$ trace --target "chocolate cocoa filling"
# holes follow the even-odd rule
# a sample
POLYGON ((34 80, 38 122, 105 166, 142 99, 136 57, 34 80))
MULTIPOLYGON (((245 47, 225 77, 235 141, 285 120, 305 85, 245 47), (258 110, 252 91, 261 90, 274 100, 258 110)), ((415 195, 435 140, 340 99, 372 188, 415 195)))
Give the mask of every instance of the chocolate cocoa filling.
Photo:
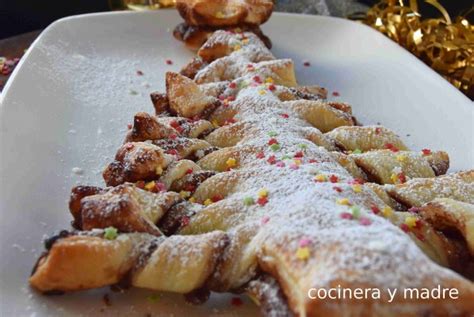
POLYGON ((247 290, 259 301, 262 315, 268 317, 290 317, 294 316, 287 303, 287 300, 277 280, 270 276, 271 275, 264 274, 257 279, 249 282, 247 290))
POLYGON ((125 290, 130 288, 134 285, 132 283, 134 274, 143 268, 146 264, 153 253, 160 245, 164 241, 164 237, 158 237, 152 240, 144 242, 136 248, 140 251, 138 256, 133 262, 135 263, 122 277, 117 284, 113 286, 114 289, 125 290))
POLYGON ((196 214, 188 208, 189 203, 187 201, 183 201, 176 204, 172 206, 160 220, 157 225, 164 235, 169 236, 173 234, 179 230, 183 225, 186 225, 186 223, 192 215, 196 214))

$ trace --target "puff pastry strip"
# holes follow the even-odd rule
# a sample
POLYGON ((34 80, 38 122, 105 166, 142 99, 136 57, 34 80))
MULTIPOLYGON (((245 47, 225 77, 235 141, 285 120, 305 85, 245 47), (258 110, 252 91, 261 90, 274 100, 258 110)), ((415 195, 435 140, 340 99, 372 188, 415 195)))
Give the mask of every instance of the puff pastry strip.
POLYGON ((132 286, 181 293, 187 293, 204 286, 207 280, 220 260, 220 254, 229 242, 224 232, 214 232, 197 236, 174 236, 167 238, 154 236, 143 233, 120 234, 112 240, 104 238, 104 232, 100 230, 95 230, 91 232, 71 233, 63 232, 59 237, 55 237, 47 243, 47 252, 41 256, 32 273, 30 280, 31 285, 42 292, 71 291, 101 287, 122 282, 132 286))
POLYGON ((350 155, 358 166, 364 171, 370 181, 376 182, 380 184, 396 184, 403 183, 412 178, 428 178, 440 175, 445 174, 449 166, 449 158, 446 152, 431 152, 425 155, 421 152, 398 151, 386 150, 377 150, 359 154, 352 154, 350 155))
POLYGON ((420 207, 424 204, 428 203, 438 198, 448 198, 472 204, 474 203, 474 172, 473 170, 460 173, 450 174, 434 178, 425 178, 413 179, 403 184, 395 185, 387 185, 385 188, 388 194, 397 201, 408 207, 420 207))
POLYGON ((132 127, 125 138, 125 142, 138 142, 150 140, 156 140, 160 139, 181 137, 194 138, 201 138, 211 132, 214 128, 210 122, 206 120, 191 120, 186 118, 166 117, 156 117, 144 112, 140 112, 135 115, 132 127))
POLYGON ((423 218, 425 220, 438 230, 444 231, 452 229, 456 230, 462 235, 466 242, 470 253, 474 257, 474 205, 469 203, 462 202, 447 198, 438 198, 420 207, 419 212, 423 218))
POLYGON ((74 218, 74 228, 82 230, 91 230, 97 228, 115 227, 122 232, 144 232, 158 236, 163 235, 156 225, 166 212, 175 205, 183 200, 180 195, 174 192, 154 193, 138 188, 131 184, 127 183, 116 187, 103 189, 97 188, 93 191, 87 191, 87 187, 79 186, 72 189, 70 201, 70 210, 74 218))
POLYGON ((218 28, 210 26, 194 26, 184 22, 179 24, 174 28, 173 32, 173 36, 178 40, 184 42, 187 47, 193 50, 198 50, 209 38, 215 31, 219 29, 223 29, 234 32, 241 31, 250 32, 256 34, 265 44, 269 48, 273 47, 270 38, 266 36, 258 26, 240 25, 237 27, 233 26, 218 28))
MULTIPOLYGON (((208 206, 207 213, 200 212, 191 217, 188 224, 180 229, 180 233, 198 234, 222 227, 227 231, 230 244, 219 252, 222 256, 207 284, 212 290, 227 291, 244 285, 262 271, 274 277, 278 282, 292 312, 300 315, 337 316, 349 311, 352 316, 400 315, 415 316, 425 313, 442 316, 454 311, 460 314, 471 312, 474 307, 470 299, 474 293, 474 285, 458 275, 437 265, 427 258, 404 232, 385 219, 375 214, 374 210, 389 211, 381 200, 367 187, 355 182, 347 170, 340 166, 329 152, 306 141, 296 131, 307 124, 291 111, 283 112, 276 106, 282 101, 271 93, 259 94, 259 85, 242 88, 233 104, 243 107, 233 107, 234 115, 256 119, 267 134, 256 136, 255 140, 245 140, 235 148, 226 148, 225 151, 236 151, 241 148, 262 149, 256 156, 242 155, 238 169, 216 175, 203 182, 193 195, 200 201, 210 199, 217 193, 222 194, 222 199, 208 206), (365 303, 343 300, 337 303, 307 298, 308 288, 327 288, 338 284, 353 289, 357 287, 398 287, 434 288, 438 285, 457 288, 462 296, 456 301, 431 301, 405 300, 397 297, 392 305, 376 302, 365 303), (255 201, 252 205, 244 204, 249 196, 255 201), (285 163, 288 155, 291 161, 285 163)), ((274 74, 263 67, 244 76, 259 76, 263 79, 274 74)), ((383 146, 384 142, 375 137, 371 142, 370 149, 383 146)), ((204 158, 216 155, 216 160, 208 164, 215 167, 222 159, 214 152, 204 158)), ((333 131, 358 127, 339 127, 325 135, 335 140, 333 131)), ((220 106, 209 116, 218 118, 220 106)), ((394 139, 387 131, 385 139, 394 139)), ((194 287, 199 288, 203 284, 195 283, 194 287)), ((287 64, 285 72, 292 70, 287 64)))
POLYGON ((409 150, 402 141, 393 131, 381 126, 344 126, 335 129, 327 133, 326 135, 333 139, 342 150, 349 151, 354 151, 359 150, 364 152, 379 149, 388 149, 396 151, 403 150, 409 150))

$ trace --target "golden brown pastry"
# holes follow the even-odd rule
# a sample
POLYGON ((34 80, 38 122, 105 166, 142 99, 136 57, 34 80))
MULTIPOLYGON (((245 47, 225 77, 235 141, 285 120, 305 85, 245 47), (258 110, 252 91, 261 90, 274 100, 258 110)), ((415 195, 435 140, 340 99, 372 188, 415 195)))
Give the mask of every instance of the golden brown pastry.
POLYGON ((451 229, 457 231, 464 239, 466 241, 469 252, 474 258, 474 205, 469 203, 462 202, 447 198, 439 198, 421 207, 419 211, 423 218, 430 223, 434 227, 439 230, 444 231, 451 229))
POLYGON ((380 184, 401 184, 413 178, 428 178, 440 175, 445 174, 449 166, 449 158, 446 152, 431 152, 426 155, 420 152, 399 151, 385 150, 378 150, 359 154, 352 154, 350 155, 358 166, 365 172, 369 180, 373 181, 380 184))
MULTIPOLYGON (((39 262, 29 282, 40 291, 72 291, 117 283, 125 277, 134 286, 181 293, 188 293, 203 289, 225 292, 246 288, 263 303, 266 285, 279 285, 273 291, 274 297, 262 305, 264 313, 271 316, 281 311, 300 316, 468 316, 474 309, 474 284, 450 269, 464 264, 465 245, 430 224, 419 229, 418 218, 408 213, 401 214, 392 209, 399 204, 409 207, 431 201, 439 195, 465 201, 470 201, 471 172, 435 177, 445 159, 422 160, 412 177, 431 172, 430 178, 412 179, 403 184, 384 186, 386 196, 381 199, 371 185, 354 176, 364 176, 351 154, 385 149, 397 154, 408 149, 394 132, 380 126, 356 126, 350 106, 338 103, 330 103, 299 97, 292 60, 270 58, 264 44, 250 33, 235 34, 216 31, 204 46, 210 63, 199 70, 193 80, 175 73, 167 75, 167 95, 159 97, 158 109, 169 109, 180 117, 211 122, 216 129, 205 137, 207 141, 181 136, 159 138, 151 141, 125 143, 104 174, 107 184, 116 186, 125 182, 163 182, 165 189, 178 188, 189 175, 215 171, 191 191, 190 195, 167 210, 160 209, 147 219, 169 237, 157 237, 144 233, 114 234, 114 228, 67 235, 48 245, 50 250, 39 262), (314 297, 314 290, 339 288, 354 292, 358 289, 398 290, 393 298, 383 291, 381 297, 358 300, 353 298, 323 299, 314 297), (405 298, 403 292, 408 288, 431 288, 458 289, 458 298, 431 299, 405 298), (336 148, 346 152, 334 155, 336 148), (190 174, 184 172, 190 165, 192 169, 190 174), (217 150, 212 144, 223 146, 217 150)), ((116 198, 113 192, 87 196, 89 190, 83 190, 80 207, 90 199, 100 214, 116 198)), ((135 204, 138 211, 148 205, 137 200, 135 204)), ((118 225, 124 225, 119 217, 111 217, 118 225)), ((384 176, 385 168, 376 171, 384 176)), ((143 132, 135 134, 149 136, 143 132)))
POLYGON ((438 177, 436 178, 424 178, 414 179, 403 184, 392 186, 387 186, 386 190, 389 195, 399 202, 408 207, 421 207, 423 204, 428 203, 438 198, 451 198, 463 202, 474 204, 474 170, 462 172, 438 177))
POLYGON ((265 23, 269 18, 273 10, 273 2, 270 0, 246 0, 242 1, 238 0, 176 0, 176 6, 180 14, 189 25, 204 26, 212 26, 216 27, 225 26, 232 26, 241 24, 258 25, 265 23))
MULTIPOLYGON (((155 193, 141 189, 129 183, 112 188, 106 188, 95 194, 85 196, 79 199, 80 206, 78 210, 71 209, 74 219, 74 227, 81 230, 91 230, 97 228, 115 227, 122 232, 144 232, 159 236, 161 233, 156 224, 170 208, 182 200, 179 194, 174 192, 167 192, 155 193)), ((76 194, 77 188, 74 188, 71 201, 77 200, 76 194)))
MULTIPOLYGON (((184 22, 177 25, 173 31, 173 35, 176 39, 185 43, 187 47, 193 50, 198 50, 209 38, 216 30, 222 29, 233 32, 250 32, 256 34, 269 49, 273 46, 272 45, 270 38, 266 36, 258 26, 247 25, 243 25, 224 27, 215 27, 206 25, 204 26, 198 26, 190 25, 184 22)), ((195 76, 186 76, 192 78, 195 76)))
POLYGON ((349 151, 356 151, 358 150, 364 152, 372 150, 387 149, 395 152, 408 150, 401 139, 392 131, 382 126, 343 126, 327 133, 328 136, 333 139, 342 150, 349 151))
POLYGON ((174 236, 167 238, 140 233, 118 234, 114 231, 106 230, 95 230, 91 232, 69 233, 65 232, 47 242, 47 251, 39 259, 30 278, 31 285, 40 291, 47 292, 78 290, 100 287, 120 283, 138 287, 149 288, 157 290, 187 293, 204 286, 207 280, 220 260, 219 254, 226 245, 228 240, 224 232, 216 232, 197 236, 174 236))

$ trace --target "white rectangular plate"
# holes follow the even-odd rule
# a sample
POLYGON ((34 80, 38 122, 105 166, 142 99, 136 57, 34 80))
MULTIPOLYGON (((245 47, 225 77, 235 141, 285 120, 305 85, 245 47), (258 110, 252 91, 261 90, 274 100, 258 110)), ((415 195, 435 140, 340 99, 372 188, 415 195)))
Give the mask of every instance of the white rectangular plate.
MULTIPOLYGON (((101 170, 112 157, 123 139, 129 122, 137 111, 153 111, 149 96, 150 91, 163 90, 165 71, 178 70, 194 55, 173 38, 171 32, 180 19, 174 11, 95 14, 64 19, 52 24, 32 45, 13 74, 0 100, 0 316, 46 315, 124 315, 183 316, 237 316, 258 314, 255 306, 245 299, 246 305, 235 307, 230 305, 231 296, 215 296, 204 306, 196 307, 184 304, 180 296, 161 293, 157 302, 145 299, 154 292, 134 289, 124 294, 111 293, 112 307, 106 307, 100 298, 110 290, 104 289, 57 297, 41 296, 28 288, 27 281, 32 266, 42 249, 42 236, 69 226, 70 217, 66 208, 70 189, 75 184, 102 184, 101 170), (137 76, 137 70, 143 71, 144 76, 137 76), (174 65, 167 65, 166 59, 172 60, 174 65)), ((335 99, 349 102, 360 121, 365 124, 380 123, 397 131, 412 149, 431 148, 449 151, 452 161, 452 170, 473 168, 474 105, 447 82, 407 52, 377 32, 363 25, 341 19, 313 16, 275 14, 263 28, 273 41, 275 56, 294 58, 299 81, 303 84, 319 84, 341 95, 335 99), (309 61, 312 66, 304 67, 303 61, 309 61)))

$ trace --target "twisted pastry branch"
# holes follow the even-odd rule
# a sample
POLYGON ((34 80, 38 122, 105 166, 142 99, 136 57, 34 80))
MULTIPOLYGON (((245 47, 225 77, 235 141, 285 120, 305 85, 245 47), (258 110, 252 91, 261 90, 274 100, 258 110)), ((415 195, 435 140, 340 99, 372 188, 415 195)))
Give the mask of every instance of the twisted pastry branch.
MULTIPOLYGON (((115 265, 107 266, 115 277, 104 278, 106 270, 94 271, 101 277, 97 283, 87 275, 68 279, 52 273, 55 267, 72 267, 75 259, 60 256, 63 245, 69 249, 69 238, 60 239, 40 262, 31 279, 32 285, 42 290, 74 290, 114 283, 131 267, 123 264, 141 262, 150 264, 132 274, 132 285, 161 290, 188 292, 205 286, 215 291, 229 291, 245 285, 262 271, 276 279, 292 313, 303 316, 338 316, 346 312, 353 316, 375 316, 401 313, 405 316, 417 316, 424 313, 440 317, 453 312, 466 314, 473 310, 474 287, 471 282, 431 261, 421 249, 443 262, 442 237, 433 232, 432 239, 419 247, 412 242, 417 236, 393 225, 400 217, 384 202, 393 200, 406 206, 418 204, 419 200, 409 198, 411 192, 417 193, 424 190, 410 187, 412 182, 446 182, 442 177, 417 181, 408 178, 422 176, 432 177, 442 173, 448 159, 441 153, 428 157, 399 153, 420 166, 405 166, 385 152, 365 152, 385 149, 395 153, 409 150, 392 131, 381 127, 354 127, 355 122, 347 105, 298 100, 296 85, 292 62, 288 60, 274 60, 260 40, 252 34, 216 31, 204 47, 226 47, 208 60, 209 64, 198 71, 193 81, 176 74, 167 75, 167 95, 160 98, 159 112, 169 111, 192 120, 203 118, 216 123, 217 128, 205 138, 210 141, 195 140, 183 145, 163 139, 125 144, 103 175, 109 185, 117 185, 126 182, 155 181, 173 163, 234 133, 238 135, 227 142, 220 142, 221 148, 201 157, 196 163, 203 169, 221 172, 205 180, 197 187, 192 199, 205 205, 178 228, 180 234, 161 239, 172 246, 203 241, 199 267, 178 262, 175 273, 165 277, 161 266, 151 264, 158 263, 171 270, 170 251, 160 253, 161 246, 155 250, 150 261, 138 261, 136 257, 118 256, 115 265), (405 299, 399 294, 390 305, 385 299, 368 303, 344 299, 335 302, 309 299, 306 292, 311 288, 330 288, 340 284, 347 288, 433 288, 439 286, 459 289, 459 300, 431 300, 405 299), (397 174, 399 184, 380 190, 382 200, 370 187, 355 179, 349 170, 376 179, 381 183, 388 182, 386 170, 373 164, 375 158, 401 171, 406 179, 397 174), (186 280, 193 269, 196 273, 189 284, 186 280), (168 277, 181 287, 171 287, 168 277), (208 237, 216 238, 209 249, 208 237), (347 153, 330 153, 337 149, 347 153)), ((180 208, 168 221, 173 223, 195 203, 180 204, 180 208)), ((103 249, 115 249, 110 244, 88 239, 79 246, 86 249, 95 244, 103 245, 103 249)), ((126 254, 146 254, 125 244, 126 254)), ((466 199, 466 189, 452 191, 461 200, 466 199)), ((180 250, 186 257, 197 248, 180 250)), ((423 193, 428 203, 435 196, 423 193)), ((458 180, 467 176, 460 174, 452 177, 458 180)), ((95 255, 91 254, 81 261, 93 259, 95 255)), ((82 209, 87 201, 86 197, 80 203, 82 209)), ((167 217, 167 211, 159 222, 167 217)))

